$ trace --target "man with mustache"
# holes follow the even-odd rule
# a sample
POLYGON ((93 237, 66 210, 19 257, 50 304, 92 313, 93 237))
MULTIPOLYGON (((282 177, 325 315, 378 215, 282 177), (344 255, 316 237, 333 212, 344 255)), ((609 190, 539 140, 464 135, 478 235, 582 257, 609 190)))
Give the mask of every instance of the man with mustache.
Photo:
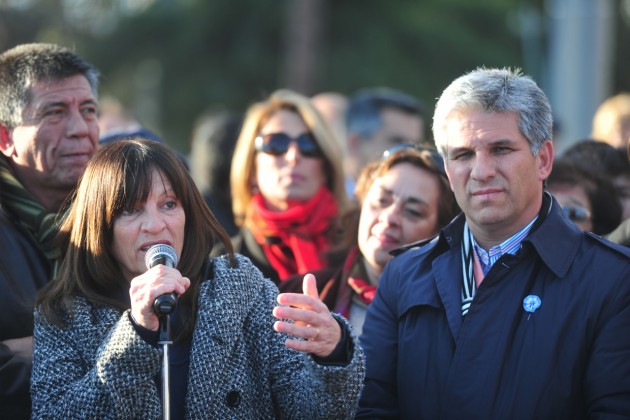
POLYGON ((54 240, 57 229, 57 216, 63 214, 63 204, 75 187, 88 161, 96 151, 98 142, 97 97, 98 71, 70 50, 52 44, 24 44, 0 53, 0 178, 0 309, 0 409, 7 418, 30 418, 31 405, 29 391, 33 346, 33 304, 36 293, 51 277, 54 262, 60 255, 54 240))

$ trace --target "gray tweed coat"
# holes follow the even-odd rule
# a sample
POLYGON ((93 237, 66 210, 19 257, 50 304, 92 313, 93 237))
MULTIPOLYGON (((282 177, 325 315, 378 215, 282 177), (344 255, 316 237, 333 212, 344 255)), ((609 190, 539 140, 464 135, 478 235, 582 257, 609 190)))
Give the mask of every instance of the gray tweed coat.
MULTIPOLYGON (((301 419, 330 418, 352 418, 362 386, 364 374, 364 355, 354 335, 354 353, 348 366, 325 366, 317 363, 308 355, 285 348, 284 342, 287 337, 274 331, 272 309, 276 304, 277 289, 244 257, 238 256, 236 268, 229 268, 224 258, 215 259, 214 278, 201 284, 197 324, 193 335, 186 403, 188 418, 227 418, 250 419, 292 418, 301 419)), ((36 316, 34 339, 34 361, 31 388, 33 403, 33 418, 49 418, 148 419, 161 417, 161 405, 154 379, 160 368, 161 349, 153 347, 140 338, 129 321, 128 314, 107 308, 95 308, 82 299, 77 299, 74 311, 69 318, 67 328, 61 329, 36 316)))

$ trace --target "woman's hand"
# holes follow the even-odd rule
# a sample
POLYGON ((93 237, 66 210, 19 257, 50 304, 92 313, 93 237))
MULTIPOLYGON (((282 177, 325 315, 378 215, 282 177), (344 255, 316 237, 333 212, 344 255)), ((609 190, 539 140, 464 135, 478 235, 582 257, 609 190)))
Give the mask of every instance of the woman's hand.
POLYGON ((278 306, 274 308, 273 314, 276 318, 292 320, 294 322, 276 321, 274 325, 275 331, 285 333, 305 340, 286 339, 286 347, 299 351, 314 354, 320 357, 325 357, 331 354, 341 339, 341 329, 338 323, 333 317, 325 304, 320 300, 317 289, 315 277, 311 274, 305 274, 303 281, 303 294, 295 293, 283 293, 278 295, 277 300, 279 304, 288 306, 278 306))
POLYGON ((153 331, 157 331, 159 327, 159 320, 153 308, 153 305, 156 298, 164 294, 175 292, 178 296, 183 294, 190 287, 190 281, 187 277, 183 277, 177 269, 165 266, 160 264, 154 267, 132 280, 130 285, 131 313, 133 320, 139 325, 153 331))

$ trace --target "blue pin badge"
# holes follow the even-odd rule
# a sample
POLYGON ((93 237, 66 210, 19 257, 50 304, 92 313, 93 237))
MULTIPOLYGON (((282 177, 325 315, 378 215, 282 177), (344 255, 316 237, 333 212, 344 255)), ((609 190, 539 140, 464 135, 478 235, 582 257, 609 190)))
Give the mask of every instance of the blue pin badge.
POLYGON ((524 298, 523 303, 523 307, 525 311, 529 313, 528 320, 531 316, 531 314, 535 312, 541 305, 541 298, 536 295, 529 295, 524 298))

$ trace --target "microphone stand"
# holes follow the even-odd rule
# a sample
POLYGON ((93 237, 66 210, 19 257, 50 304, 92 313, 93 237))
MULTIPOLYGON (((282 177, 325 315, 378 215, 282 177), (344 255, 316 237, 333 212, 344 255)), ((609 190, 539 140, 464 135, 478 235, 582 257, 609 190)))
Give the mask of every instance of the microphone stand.
POLYGON ((173 342, 171 336, 170 319, 170 315, 175 309, 177 302, 176 294, 167 294, 157 298, 154 303, 154 308, 159 320, 159 332, 158 345, 161 345, 163 349, 162 372, 162 390, 163 420, 170 420, 170 392, 169 361, 169 347, 173 342))

